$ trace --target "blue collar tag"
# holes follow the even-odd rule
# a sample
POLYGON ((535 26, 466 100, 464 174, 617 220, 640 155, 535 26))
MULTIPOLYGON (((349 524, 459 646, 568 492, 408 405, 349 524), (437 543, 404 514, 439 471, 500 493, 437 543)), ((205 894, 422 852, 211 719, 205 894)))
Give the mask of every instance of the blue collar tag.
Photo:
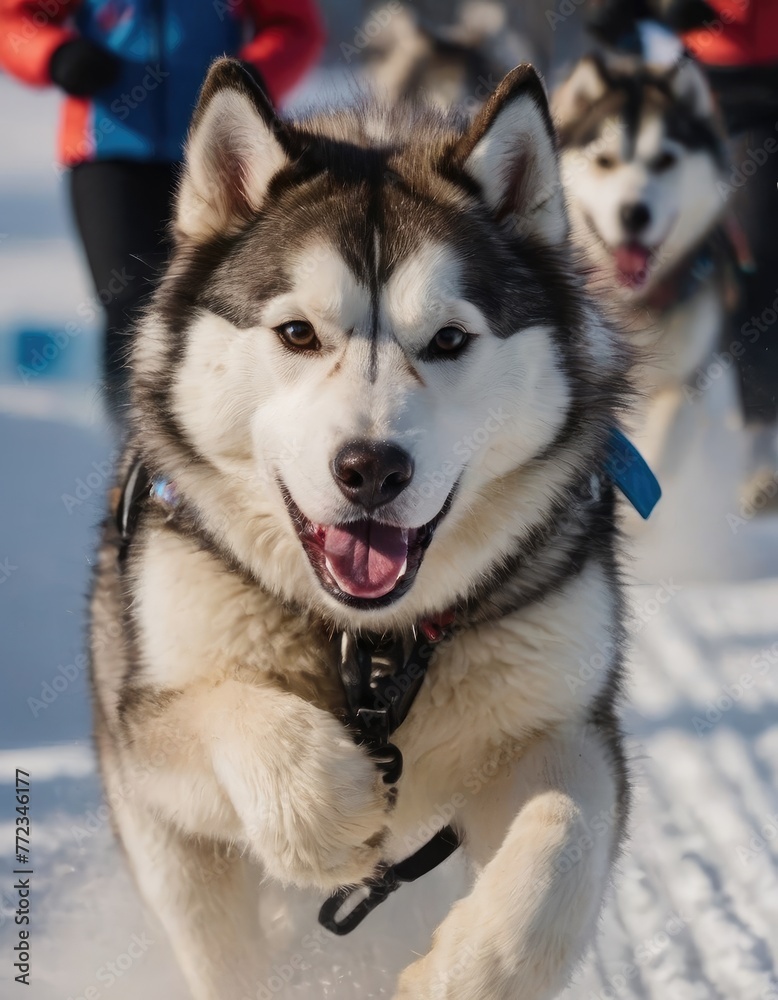
POLYGON ((608 451, 605 463, 605 471, 614 483, 644 519, 648 518, 661 496, 661 488, 655 476, 637 449, 621 431, 616 428, 611 428, 608 451))

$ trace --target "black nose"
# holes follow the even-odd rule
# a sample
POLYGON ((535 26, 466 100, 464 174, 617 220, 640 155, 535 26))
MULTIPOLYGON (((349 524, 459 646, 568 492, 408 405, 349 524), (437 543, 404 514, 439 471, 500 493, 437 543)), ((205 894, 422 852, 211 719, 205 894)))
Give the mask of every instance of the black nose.
POLYGON ((626 232, 632 234, 636 234, 647 227, 651 218, 648 206, 643 203, 636 203, 632 204, 626 204, 621 207, 620 215, 622 224, 626 232))
POLYGON ((410 482, 414 472, 413 459, 404 450, 393 444, 370 441, 353 441, 346 444, 337 454, 331 464, 332 472, 339 488, 347 499, 370 510, 388 503, 400 494, 410 482))

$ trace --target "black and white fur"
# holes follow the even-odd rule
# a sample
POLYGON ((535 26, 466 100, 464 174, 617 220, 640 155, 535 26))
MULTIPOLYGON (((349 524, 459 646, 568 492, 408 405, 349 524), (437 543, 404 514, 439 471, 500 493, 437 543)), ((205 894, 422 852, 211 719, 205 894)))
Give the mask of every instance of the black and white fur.
POLYGON ((694 385, 716 350, 736 295, 732 257, 721 229, 727 207, 719 188, 728 168, 725 137, 701 69, 687 56, 670 66, 658 66, 631 56, 586 56, 554 96, 553 106, 562 141, 562 175, 576 242, 586 255, 593 286, 605 299, 637 350, 636 383, 648 401, 634 430, 647 457, 665 479, 679 470, 697 436, 696 420, 722 425, 728 412, 736 410, 734 372, 703 400, 696 415, 684 404, 700 395, 694 385), (630 250, 645 257, 645 266, 625 277, 618 262, 630 250), (667 466, 669 448, 674 454, 667 466))
POLYGON ((532 57, 532 47, 526 38, 509 24, 505 6, 488 0, 469 0, 458 7, 456 20, 451 23, 441 24, 421 14, 419 10, 394 0, 369 16, 363 29, 370 39, 362 54, 366 78, 372 90, 388 103, 422 99, 427 103, 446 109, 453 107, 472 112, 483 104, 509 68, 532 57))
POLYGON ((257 901, 268 878, 329 893, 415 851, 433 807, 457 802, 454 822, 476 876, 471 890, 439 925, 431 949, 401 973, 394 1000, 539 1000, 559 994, 592 937, 628 813, 628 780, 617 712, 624 631, 612 484, 598 472, 625 391, 626 351, 590 304, 571 258, 551 120, 541 84, 526 65, 509 74, 472 124, 418 109, 357 107, 297 121, 280 120, 238 64, 224 60, 211 69, 194 118, 175 222, 176 254, 139 332, 133 362, 134 430, 122 468, 137 454, 176 488, 176 507, 145 497, 125 557, 111 521, 105 529, 91 610, 96 736, 107 797, 140 890, 166 929, 195 999, 236 1000, 255 995, 272 959, 262 944, 257 901), (454 609, 453 635, 437 650, 420 694, 394 739, 404 755, 405 771, 393 790, 336 717, 344 699, 336 668, 338 630, 409 632, 423 620, 454 609), (419 567, 380 600, 352 600, 308 555, 300 539, 305 526, 376 522, 411 531, 434 521, 449 504, 419 567), (332 471, 333 456, 354 439, 401 448, 412 460, 414 474, 392 500, 374 509, 348 500, 332 471), (466 337, 456 352, 442 355, 437 332, 454 327, 466 337), (313 330, 317 347, 290 344, 290 330, 313 330), (495 776, 475 792, 467 778, 484 765, 495 776), (574 865, 569 850, 584 837, 592 844, 574 865))

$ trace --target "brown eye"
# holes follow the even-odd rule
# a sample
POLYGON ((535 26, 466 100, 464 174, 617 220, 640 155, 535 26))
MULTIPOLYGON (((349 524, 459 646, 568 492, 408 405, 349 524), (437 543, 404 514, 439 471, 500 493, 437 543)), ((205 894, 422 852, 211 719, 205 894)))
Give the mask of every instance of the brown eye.
POLYGON ((304 321, 293 321, 282 324, 274 329, 286 346, 292 349, 302 351, 309 351, 318 350, 321 345, 311 324, 304 321))
POLYGON ((615 168, 615 160, 612 156, 601 154, 596 159, 597 166, 605 170, 609 170, 615 168))
POLYGON ((677 161, 677 157, 672 152, 663 152, 651 163, 651 167, 654 172, 663 172, 669 169, 675 165, 677 161))
POLYGON ((428 358, 450 358, 458 356, 466 346, 470 339, 468 333, 458 327, 448 326, 438 331, 428 346, 426 353, 428 358))

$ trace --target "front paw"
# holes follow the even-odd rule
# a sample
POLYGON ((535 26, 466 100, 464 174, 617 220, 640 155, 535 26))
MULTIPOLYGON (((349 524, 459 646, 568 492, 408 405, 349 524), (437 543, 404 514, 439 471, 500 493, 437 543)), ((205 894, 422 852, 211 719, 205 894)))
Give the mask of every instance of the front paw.
POLYGON ((304 720, 296 718, 294 731, 280 732, 272 767, 273 783, 263 782, 264 788, 245 826, 249 842, 270 874, 283 882, 330 891, 341 885, 358 883, 373 873, 382 859, 382 847, 388 831, 387 823, 397 790, 384 782, 382 771, 363 749, 355 745, 343 726, 331 716, 313 707, 304 720))
POLYGON ((401 973, 392 1000, 419 1000, 423 997, 428 1000, 445 1000, 446 993, 442 983, 435 983, 434 992, 429 992, 430 988, 427 955, 414 962, 401 973))

